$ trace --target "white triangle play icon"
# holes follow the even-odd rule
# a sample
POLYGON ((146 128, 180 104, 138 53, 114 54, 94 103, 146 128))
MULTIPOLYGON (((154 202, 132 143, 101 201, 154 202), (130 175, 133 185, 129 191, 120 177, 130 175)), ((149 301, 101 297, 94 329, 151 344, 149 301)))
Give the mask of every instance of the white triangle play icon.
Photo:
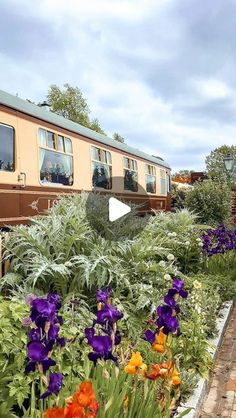
POLYGON ((109 221, 112 222, 116 221, 118 219, 127 214, 131 211, 131 207, 123 203, 115 198, 111 197, 109 200, 109 221))

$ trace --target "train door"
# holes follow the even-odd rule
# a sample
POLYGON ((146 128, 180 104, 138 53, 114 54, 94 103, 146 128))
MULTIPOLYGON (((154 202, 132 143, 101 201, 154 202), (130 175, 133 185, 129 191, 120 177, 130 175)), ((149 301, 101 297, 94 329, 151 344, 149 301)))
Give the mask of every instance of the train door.
POLYGON ((0 119, 0 227, 11 223, 15 224, 14 219, 19 217, 19 193, 24 183, 24 179, 22 179, 19 169, 18 158, 18 144, 16 144, 16 135, 15 128, 12 124, 2 123, 0 119))

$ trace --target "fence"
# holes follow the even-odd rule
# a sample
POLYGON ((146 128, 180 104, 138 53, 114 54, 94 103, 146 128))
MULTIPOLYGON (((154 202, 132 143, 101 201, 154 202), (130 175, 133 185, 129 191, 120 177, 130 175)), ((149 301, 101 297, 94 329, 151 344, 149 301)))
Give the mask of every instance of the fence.
POLYGON ((9 233, 7 232, 1 232, 0 235, 0 279, 8 272, 10 265, 10 261, 8 260, 4 260, 4 256, 5 246, 6 243, 9 238, 9 233))

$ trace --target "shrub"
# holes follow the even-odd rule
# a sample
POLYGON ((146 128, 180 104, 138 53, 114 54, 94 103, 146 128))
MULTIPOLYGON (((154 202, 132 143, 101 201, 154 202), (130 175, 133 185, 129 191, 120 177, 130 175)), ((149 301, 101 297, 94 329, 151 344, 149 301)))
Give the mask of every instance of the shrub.
POLYGON ((198 215, 198 219, 200 223, 207 224, 215 226, 221 223, 225 223, 230 222, 232 214, 231 215, 232 205, 232 195, 228 187, 225 183, 221 183, 210 180, 205 180, 202 182, 198 182, 194 187, 188 194, 186 198, 186 205, 188 209, 192 211, 198 215))
POLYGON ((177 184, 173 184, 172 182, 171 193, 171 202, 172 208, 173 210, 180 209, 178 210, 185 208, 186 206, 185 202, 187 194, 188 194, 189 190, 190 189, 182 186, 180 187, 179 188, 177 184))

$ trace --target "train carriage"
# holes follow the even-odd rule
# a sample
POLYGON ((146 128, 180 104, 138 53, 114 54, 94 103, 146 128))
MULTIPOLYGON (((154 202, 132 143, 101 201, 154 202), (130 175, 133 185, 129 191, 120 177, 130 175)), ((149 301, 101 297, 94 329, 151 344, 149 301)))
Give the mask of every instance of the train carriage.
POLYGON ((131 201, 137 203, 147 202, 147 194, 149 203, 145 210, 170 210, 170 167, 162 158, 152 156, 89 129, 38 106, 0 90, 0 227, 8 226, 22 223, 29 223, 29 217, 42 213, 51 206, 56 199, 62 194, 96 190, 117 195, 127 202, 131 201))

